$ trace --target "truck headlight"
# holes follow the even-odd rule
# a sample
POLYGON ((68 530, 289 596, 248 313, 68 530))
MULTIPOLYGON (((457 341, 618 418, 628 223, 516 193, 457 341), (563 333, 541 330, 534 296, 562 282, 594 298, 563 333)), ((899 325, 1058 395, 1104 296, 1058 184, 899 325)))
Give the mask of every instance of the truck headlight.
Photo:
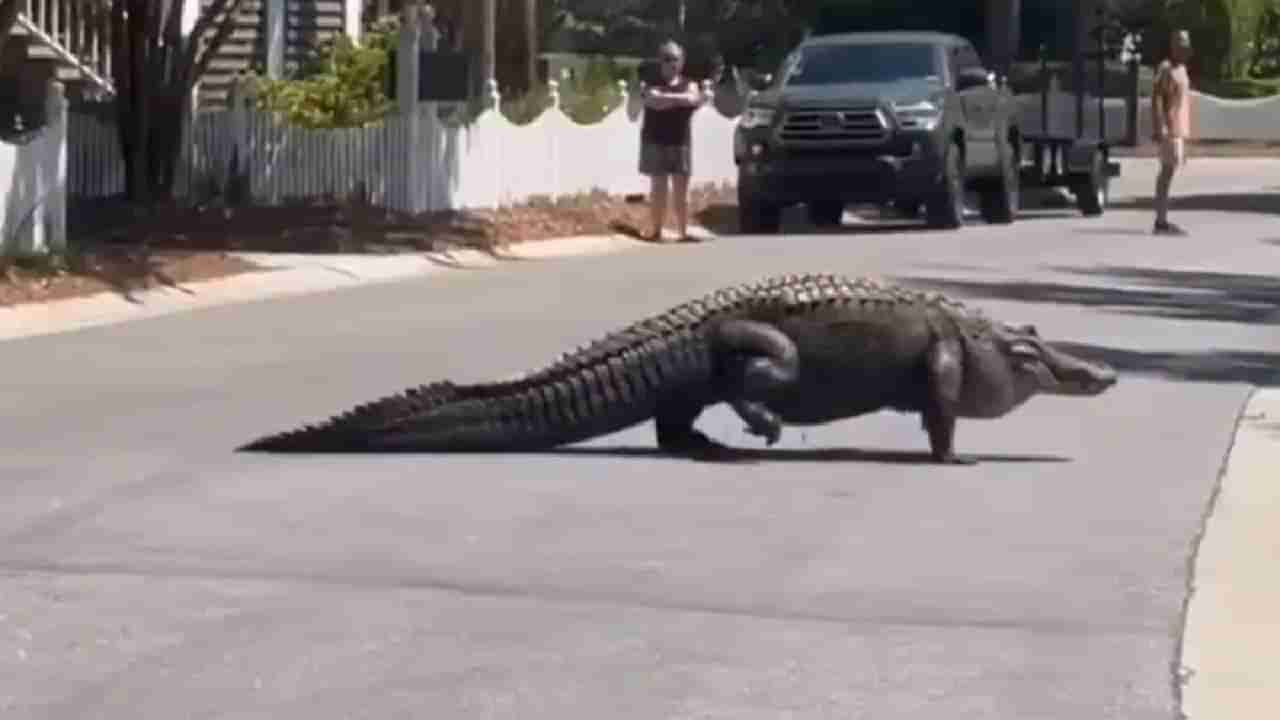
POLYGON ((748 107, 742 114, 739 119, 740 127, 747 129, 762 127, 767 127, 771 125, 775 116, 775 110, 771 108, 755 107, 748 107))
POLYGON ((935 103, 925 100, 910 103, 900 104, 894 103, 893 110, 896 120, 903 128, 930 130, 937 126, 941 118, 941 108, 935 103))

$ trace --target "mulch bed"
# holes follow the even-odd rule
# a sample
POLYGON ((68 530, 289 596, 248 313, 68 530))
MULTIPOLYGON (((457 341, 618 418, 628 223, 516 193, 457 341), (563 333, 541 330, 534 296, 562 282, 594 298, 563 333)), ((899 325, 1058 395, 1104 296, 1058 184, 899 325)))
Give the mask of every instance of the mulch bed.
MULTIPOLYGON (((511 244, 571 236, 622 233, 638 237, 648 228, 648 208, 643 197, 628 198, 595 193, 549 201, 532 201, 508 208, 425 213, 414 216, 381 209, 324 202, 273 207, 165 206, 136 209, 112 198, 77 205, 69 215, 68 230, 75 252, 55 261, 0 260, 0 307, 112 292, 124 295, 162 285, 175 286, 263 269, 227 253, 238 252, 387 254, 442 251, 454 248, 494 249, 511 244)), ((733 231, 733 205, 737 198, 731 185, 701 185, 690 190, 691 221, 720 231, 733 231)))

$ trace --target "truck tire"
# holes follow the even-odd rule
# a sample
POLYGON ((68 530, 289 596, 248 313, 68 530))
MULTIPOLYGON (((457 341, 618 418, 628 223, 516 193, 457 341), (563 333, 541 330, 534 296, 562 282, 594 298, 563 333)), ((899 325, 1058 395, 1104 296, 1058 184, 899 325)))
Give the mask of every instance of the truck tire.
POLYGON ((1020 173, 1014 147, 1004 142, 1001 146, 1000 156, 1001 176, 987 183, 980 194, 981 214, 985 222, 993 224, 1008 224, 1014 221, 1020 205, 1020 173))
POLYGON ((960 148, 956 145, 950 145, 947 150, 944 160, 944 169, 941 184, 927 201, 927 223, 929 227, 940 229, 956 229, 964 224, 964 178, 960 160, 960 148))
POLYGON ((844 210, 844 203, 839 200, 820 200, 807 202, 807 211, 810 222, 817 227, 833 228, 841 226, 844 210))
POLYGON ((1109 188, 1109 180, 1106 176, 1104 168, 1104 159, 1101 153, 1095 152, 1092 157, 1089 173, 1074 187, 1078 208, 1083 215, 1089 217, 1102 215, 1108 202, 1109 188))
POLYGON ((921 201, 916 198, 904 197, 893 200, 893 210, 899 217, 910 219, 915 219, 919 217, 920 211, 921 201))
POLYGON ((737 189, 738 197, 738 212, 740 233, 749 234, 771 234, 779 232, 781 228, 781 207, 760 194, 752 191, 740 178, 737 189))

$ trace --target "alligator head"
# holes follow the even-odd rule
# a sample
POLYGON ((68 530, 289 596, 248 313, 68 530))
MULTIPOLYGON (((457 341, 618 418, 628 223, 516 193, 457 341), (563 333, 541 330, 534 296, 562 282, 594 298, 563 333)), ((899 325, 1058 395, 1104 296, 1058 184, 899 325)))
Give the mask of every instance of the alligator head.
POLYGON ((963 378, 959 415, 965 417, 988 418, 1001 416, 1018 407, 1037 394, 1076 396, 1097 396, 1110 388, 1118 381, 1115 370, 1103 363, 1074 356, 1043 341, 1033 325, 1015 325, 1004 323, 992 323, 989 330, 975 337, 966 335, 963 340, 963 378))

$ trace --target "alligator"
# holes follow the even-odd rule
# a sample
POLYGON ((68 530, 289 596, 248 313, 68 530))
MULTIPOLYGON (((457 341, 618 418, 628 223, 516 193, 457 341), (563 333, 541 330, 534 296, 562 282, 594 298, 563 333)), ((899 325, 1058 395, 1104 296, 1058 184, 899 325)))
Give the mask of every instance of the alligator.
POLYGON ((817 425, 885 410, 920 413, 933 461, 945 464, 973 464, 953 449, 957 418, 999 418, 1039 394, 1097 396, 1116 384, 1116 372, 1106 364, 1073 356, 1041 340, 1035 325, 1004 323, 939 292, 910 288, 873 278, 811 273, 779 275, 717 290, 630 325, 568 353, 538 371, 500 381, 466 384, 444 380, 422 385, 359 406, 323 422, 256 439, 238 450, 285 452, 513 452, 546 450, 610 434, 652 420, 660 452, 686 456, 732 450, 693 427, 703 409, 726 402, 745 423, 747 432, 775 445, 784 426, 817 425))

